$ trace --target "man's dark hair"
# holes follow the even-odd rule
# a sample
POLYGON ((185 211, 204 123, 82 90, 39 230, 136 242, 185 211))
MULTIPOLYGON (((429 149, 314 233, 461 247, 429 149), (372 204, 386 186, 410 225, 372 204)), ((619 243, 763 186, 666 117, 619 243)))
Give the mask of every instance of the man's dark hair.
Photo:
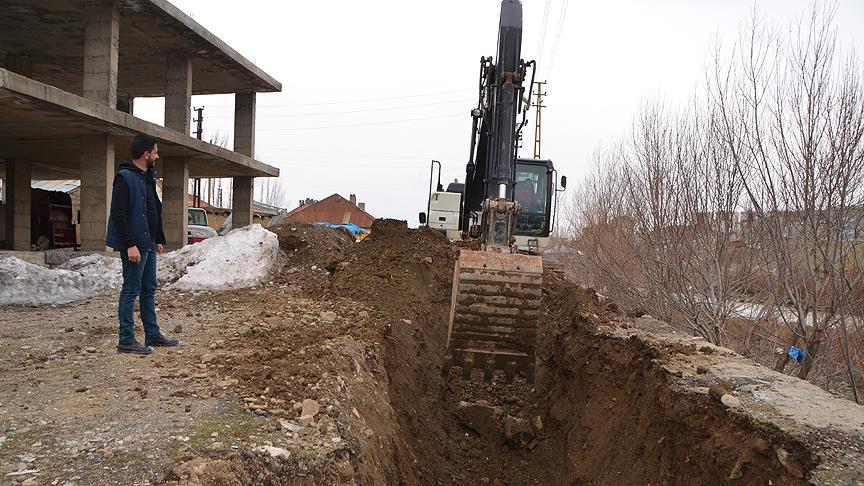
POLYGON ((157 142, 155 138, 149 135, 143 134, 134 135, 130 145, 131 154, 133 159, 138 159, 147 151, 152 151, 157 142))

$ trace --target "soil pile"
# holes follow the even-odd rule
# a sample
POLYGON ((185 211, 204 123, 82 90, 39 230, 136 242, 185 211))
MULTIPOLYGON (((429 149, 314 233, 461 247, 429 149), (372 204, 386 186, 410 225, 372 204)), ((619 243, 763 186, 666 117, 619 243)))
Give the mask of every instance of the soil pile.
POLYGON ((370 236, 352 247, 347 256, 334 273, 329 294, 331 297, 352 299, 372 304, 392 317, 409 318, 406 313, 424 312, 431 305, 449 305, 453 269, 458 253, 442 233, 426 228, 410 230, 405 221, 384 219, 373 222, 370 236))
POLYGON ((329 276, 343 260, 355 241, 352 236, 342 231, 324 226, 290 222, 267 228, 278 236, 280 249, 287 258, 282 271, 276 280, 282 283, 288 282, 311 294, 319 294, 321 290, 329 286, 329 276))

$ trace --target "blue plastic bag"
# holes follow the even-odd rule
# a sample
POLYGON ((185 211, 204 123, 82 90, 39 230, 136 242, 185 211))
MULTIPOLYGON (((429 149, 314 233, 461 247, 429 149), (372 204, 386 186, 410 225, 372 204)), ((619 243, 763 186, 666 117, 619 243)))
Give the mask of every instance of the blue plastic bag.
POLYGON ((800 363, 805 359, 806 355, 806 350, 798 348, 792 345, 788 353, 789 357, 795 360, 800 363))
POLYGON ((328 227, 332 229, 340 228, 344 228, 351 232, 353 235, 368 234, 370 231, 365 230, 354 224, 336 224, 325 222, 317 222, 314 224, 328 227))

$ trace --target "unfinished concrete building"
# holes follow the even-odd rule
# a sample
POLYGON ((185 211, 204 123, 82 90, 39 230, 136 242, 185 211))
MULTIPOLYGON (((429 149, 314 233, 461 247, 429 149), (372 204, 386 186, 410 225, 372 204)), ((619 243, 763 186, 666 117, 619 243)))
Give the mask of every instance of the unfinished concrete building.
POLYGON ((188 177, 233 177, 233 220, 236 228, 252 222, 253 178, 278 176, 278 169, 254 159, 256 93, 280 91, 282 85, 166 0, 6 0, 0 3, 0 174, 4 179, 5 223, 0 230, 9 250, 31 249, 30 206, 31 180, 81 180, 80 238, 82 250, 104 250, 113 176, 120 161, 129 159, 128 148, 132 136, 142 132, 157 137, 161 159, 157 167, 163 180, 163 218, 169 249, 184 245, 187 237, 188 177), (191 95, 235 94, 233 151, 190 137, 191 95), (133 116, 135 97, 165 97, 165 127, 156 125, 133 116))

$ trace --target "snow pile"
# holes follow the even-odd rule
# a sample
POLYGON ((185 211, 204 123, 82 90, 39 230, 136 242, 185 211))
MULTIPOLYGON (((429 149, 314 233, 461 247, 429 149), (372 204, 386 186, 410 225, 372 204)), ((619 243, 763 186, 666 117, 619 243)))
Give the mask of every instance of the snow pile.
POLYGON ((159 259, 158 273, 160 280, 174 281, 169 288, 182 291, 223 290, 249 287, 265 282, 276 269, 279 262, 279 248, 277 235, 263 228, 259 223, 232 231, 224 236, 211 238, 167 254, 159 259))
MULTIPOLYGON (((161 282, 170 283, 168 288, 182 291, 221 290, 235 289, 253 286, 265 282, 276 269, 279 262, 278 238, 275 234, 257 224, 229 232, 226 236, 212 238, 157 257, 158 267, 157 273, 161 282)), ((122 265, 120 260, 99 253, 73 259, 57 268, 48 268, 26 262, 14 257, 0 256, 0 304, 62 304, 89 298, 122 286, 122 265)))
POLYGON ((121 263, 119 259, 97 254, 73 259, 54 270, 26 262, 17 258, 0 256, 0 304, 63 304, 77 300, 89 298, 122 285, 121 263))

